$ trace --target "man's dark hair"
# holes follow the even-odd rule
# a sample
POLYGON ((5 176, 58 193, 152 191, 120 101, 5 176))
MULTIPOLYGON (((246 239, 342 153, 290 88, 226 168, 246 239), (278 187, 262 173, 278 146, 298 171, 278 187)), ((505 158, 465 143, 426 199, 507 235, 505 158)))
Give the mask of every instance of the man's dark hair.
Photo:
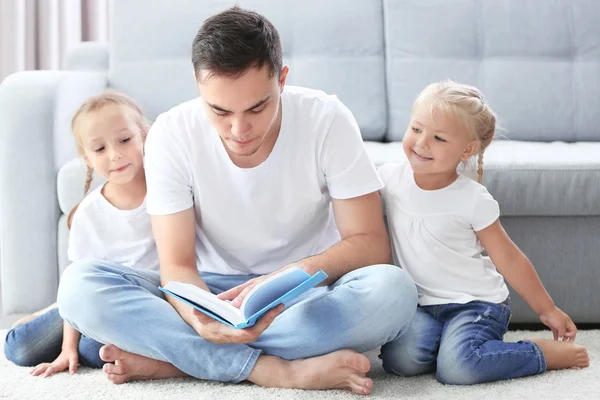
POLYGON ((192 61, 197 80, 200 79, 200 70, 208 70, 211 74, 233 77, 237 77, 254 67, 261 68, 266 65, 269 69, 270 76, 279 75, 282 68, 282 48, 279 35, 275 27, 263 15, 235 6, 205 20, 193 41, 192 50, 192 61))

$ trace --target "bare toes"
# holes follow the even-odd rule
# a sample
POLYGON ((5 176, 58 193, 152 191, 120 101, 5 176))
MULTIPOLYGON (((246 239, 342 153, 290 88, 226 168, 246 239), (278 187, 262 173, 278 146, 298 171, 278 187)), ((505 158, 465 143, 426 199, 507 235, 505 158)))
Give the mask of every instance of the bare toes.
POLYGON ((364 377, 366 376, 355 375, 350 376, 350 388, 354 393, 364 395, 369 395, 373 387, 373 381, 369 378, 364 377))
POLYGON ((115 374, 107 374, 107 377, 111 383, 116 384, 122 384, 127 382, 128 380, 127 376, 123 375, 115 374))
POLYGON ((122 365, 118 365, 110 363, 106 363, 108 364, 104 364, 103 368, 104 372, 108 374, 112 374, 123 375, 125 372, 124 368, 122 365))
POLYGON ((361 372, 366 373, 370 370, 370 362, 367 357, 361 354, 356 353, 348 356, 345 360, 346 364, 350 367, 356 370, 361 372))
POLYGON ((102 346, 99 352, 99 355, 102 360, 106 362, 112 362, 116 361, 119 357, 122 351, 120 349, 113 345, 109 344, 102 346))

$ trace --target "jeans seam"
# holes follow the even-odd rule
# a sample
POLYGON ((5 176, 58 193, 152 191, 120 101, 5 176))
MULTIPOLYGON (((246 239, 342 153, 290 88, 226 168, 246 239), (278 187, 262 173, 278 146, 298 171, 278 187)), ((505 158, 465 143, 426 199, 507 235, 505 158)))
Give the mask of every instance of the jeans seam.
POLYGON ((238 383, 243 381, 247 379, 252 371, 262 352, 260 349, 252 349, 252 352, 244 364, 239 374, 230 381, 233 383, 238 383))
POLYGON ((538 359, 539 370, 538 370, 537 374, 539 374, 544 373, 547 369, 546 361, 542 351, 538 344, 534 342, 530 341, 526 341, 524 342, 530 343, 533 347, 538 359))

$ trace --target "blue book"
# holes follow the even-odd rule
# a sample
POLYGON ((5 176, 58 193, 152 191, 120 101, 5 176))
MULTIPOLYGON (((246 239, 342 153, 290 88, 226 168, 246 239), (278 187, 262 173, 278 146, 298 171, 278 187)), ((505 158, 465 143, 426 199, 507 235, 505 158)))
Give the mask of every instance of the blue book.
POLYGON ((237 329, 253 326, 259 318, 269 310, 281 304, 288 305, 292 300, 324 281, 328 276, 324 271, 320 270, 312 276, 297 267, 292 267, 270 277, 254 287, 247 295, 239 308, 235 307, 228 301, 217 298, 217 296, 194 285, 175 281, 170 282, 163 287, 159 287, 160 290, 193 307, 205 314, 225 324, 237 329))

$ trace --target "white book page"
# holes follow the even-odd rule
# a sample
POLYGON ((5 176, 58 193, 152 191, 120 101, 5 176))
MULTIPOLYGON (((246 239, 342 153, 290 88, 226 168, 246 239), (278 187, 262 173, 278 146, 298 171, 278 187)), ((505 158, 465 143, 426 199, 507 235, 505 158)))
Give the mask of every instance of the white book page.
POLYGON ((186 299, 203 307, 231 323, 235 325, 245 321, 241 310, 235 307, 228 302, 217 298, 217 296, 194 285, 185 283, 170 281, 164 288, 186 299))

